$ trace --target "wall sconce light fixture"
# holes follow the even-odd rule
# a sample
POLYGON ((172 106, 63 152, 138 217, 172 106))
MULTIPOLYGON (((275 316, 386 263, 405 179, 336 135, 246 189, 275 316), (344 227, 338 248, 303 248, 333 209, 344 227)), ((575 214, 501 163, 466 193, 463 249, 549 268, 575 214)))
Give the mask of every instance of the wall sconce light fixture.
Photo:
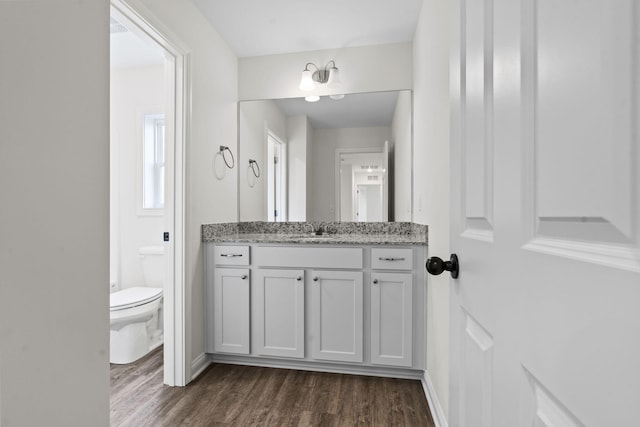
POLYGON ((324 68, 320 68, 313 63, 307 63, 303 71, 299 87, 301 90, 308 91, 315 89, 315 83, 325 84, 330 88, 335 88, 339 87, 341 83, 339 70, 336 65, 334 60, 330 60, 324 68), (310 67, 315 68, 315 71, 311 70, 310 67))

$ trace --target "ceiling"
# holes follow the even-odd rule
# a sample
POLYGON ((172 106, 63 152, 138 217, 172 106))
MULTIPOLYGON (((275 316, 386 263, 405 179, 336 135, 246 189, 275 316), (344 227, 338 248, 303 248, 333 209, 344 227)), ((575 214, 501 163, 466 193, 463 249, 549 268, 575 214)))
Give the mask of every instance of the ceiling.
POLYGON ((412 42, 423 0, 236 0, 230 1, 208 0, 192 0, 239 57, 245 57, 360 46, 408 42, 412 42))
POLYGON ((125 26, 118 22, 115 18, 111 17, 110 50, 110 65, 111 69, 118 69, 132 67, 138 67, 164 64, 164 54, 162 49, 149 39, 145 39, 128 30, 125 26))
POLYGON ((384 126, 391 126, 398 96, 397 90, 389 92, 365 93, 346 95, 342 100, 333 100, 328 97, 322 97, 319 101, 311 103, 306 101, 302 98, 296 98, 273 100, 285 116, 292 116, 307 115, 312 128, 338 128, 384 126))
MULTIPOLYGON (((193 0, 207 18, 239 57, 244 57, 381 44, 412 42, 423 0, 326 0, 322 1, 296 0, 240 0, 228 1, 206 0, 193 0)), ((323 96, 319 102, 309 103, 301 99, 280 100, 276 103, 286 116, 307 115, 313 128, 388 126, 392 119, 398 92, 387 93, 348 95, 338 102, 323 96)), ((162 64, 164 60, 162 51, 159 47, 129 31, 112 18, 111 51, 111 67, 118 68, 162 64)))

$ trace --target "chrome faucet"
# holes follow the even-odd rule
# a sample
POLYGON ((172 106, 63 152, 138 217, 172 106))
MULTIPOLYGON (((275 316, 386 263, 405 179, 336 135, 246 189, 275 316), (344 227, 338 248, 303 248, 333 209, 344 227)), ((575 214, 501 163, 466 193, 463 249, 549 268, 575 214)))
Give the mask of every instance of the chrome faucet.
POLYGON ((310 229, 310 234, 312 234, 316 232, 314 224, 310 222, 306 222, 304 226, 304 227, 306 231, 307 226, 309 226, 311 230, 310 229))

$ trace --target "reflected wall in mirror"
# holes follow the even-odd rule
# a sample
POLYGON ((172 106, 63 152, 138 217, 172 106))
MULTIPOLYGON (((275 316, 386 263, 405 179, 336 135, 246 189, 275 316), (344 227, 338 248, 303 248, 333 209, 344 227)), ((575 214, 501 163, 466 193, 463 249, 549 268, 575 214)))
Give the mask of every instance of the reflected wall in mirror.
POLYGON ((363 222, 386 222, 389 217, 389 206, 388 202, 389 186, 389 144, 386 140, 383 147, 357 149, 349 148, 337 148, 335 168, 336 173, 335 182, 335 203, 336 209, 339 214, 338 220, 342 221, 363 222))
POLYGON ((243 101, 239 103, 239 221, 412 221, 412 91, 403 91, 350 94, 339 100, 323 97, 317 102, 311 103, 299 98, 273 100, 243 101), (253 159, 263 172, 258 178, 254 172, 256 166, 248 161, 253 159))

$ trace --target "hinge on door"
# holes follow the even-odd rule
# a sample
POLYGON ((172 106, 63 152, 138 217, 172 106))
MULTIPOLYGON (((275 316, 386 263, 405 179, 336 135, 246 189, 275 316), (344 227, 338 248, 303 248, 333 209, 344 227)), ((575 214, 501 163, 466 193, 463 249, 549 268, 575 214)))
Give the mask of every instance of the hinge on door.
POLYGON ((163 235, 163 241, 165 242, 169 242, 170 240, 170 233, 168 232, 164 232, 163 235))
POLYGON ((274 157, 274 164, 277 164, 278 162, 278 157, 274 157))
POLYGON ((277 219, 278 215, 278 211, 276 210, 274 210, 274 217, 276 217, 277 219))

